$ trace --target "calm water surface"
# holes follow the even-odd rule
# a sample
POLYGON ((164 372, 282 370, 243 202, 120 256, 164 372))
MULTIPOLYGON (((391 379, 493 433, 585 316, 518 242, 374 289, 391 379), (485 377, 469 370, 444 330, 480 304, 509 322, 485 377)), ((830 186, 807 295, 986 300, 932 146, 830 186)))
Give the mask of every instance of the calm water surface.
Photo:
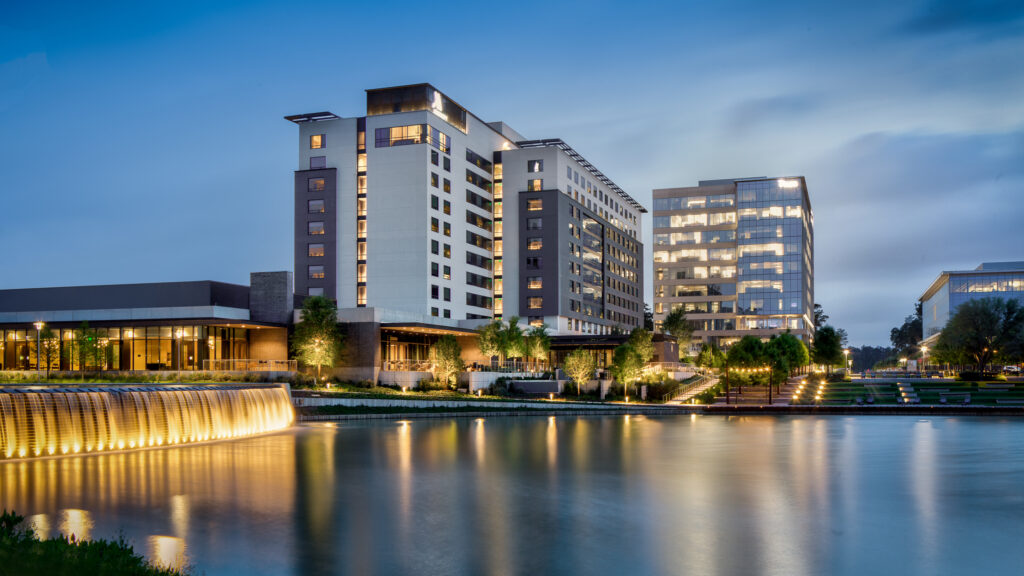
POLYGON ((124 536, 157 562, 186 561, 204 574, 709 574, 1024 574, 1024 419, 873 417, 617 417, 548 417, 358 422, 293 428, 287 432, 239 441, 130 453, 0 464, 0 507, 17 509, 41 534, 67 533, 87 538, 124 536))

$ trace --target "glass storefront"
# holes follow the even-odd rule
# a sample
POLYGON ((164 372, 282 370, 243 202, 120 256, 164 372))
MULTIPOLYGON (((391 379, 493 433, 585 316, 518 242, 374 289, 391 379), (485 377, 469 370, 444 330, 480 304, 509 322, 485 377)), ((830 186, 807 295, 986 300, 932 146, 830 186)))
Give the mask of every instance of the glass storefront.
POLYGON ((70 328, 51 327, 52 339, 41 341, 37 355, 37 334, 35 328, 0 330, 0 370, 33 370, 40 369, 63 370, 204 370, 204 360, 249 359, 249 329, 209 325, 160 325, 147 326, 91 327, 85 332, 80 327, 70 328))

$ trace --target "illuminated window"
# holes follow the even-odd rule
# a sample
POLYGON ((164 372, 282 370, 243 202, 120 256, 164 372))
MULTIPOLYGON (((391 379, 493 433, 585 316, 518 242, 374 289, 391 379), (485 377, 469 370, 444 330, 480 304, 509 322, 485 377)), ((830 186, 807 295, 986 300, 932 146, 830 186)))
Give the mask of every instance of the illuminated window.
POLYGON ((367 220, 358 220, 357 223, 357 238, 364 239, 367 237, 367 220))
POLYGON ((316 135, 311 135, 310 140, 310 149, 320 149, 326 147, 326 136, 323 134, 318 134, 316 135))
POLYGON ((357 154, 357 172, 365 172, 367 169, 367 157, 365 153, 357 154))
POLYGON ((450 215, 451 213, 451 204, 449 201, 445 200, 443 203, 444 209, 443 207, 443 212, 446 214, 450 215))
POLYGON ((542 200, 538 198, 536 199, 527 199, 527 211, 539 211, 543 209, 542 200))
POLYGON ((439 230, 440 222, 438 218, 432 217, 431 220, 431 231, 436 233, 440 231, 439 230))
POLYGON ((357 287, 357 305, 361 306, 365 306, 367 302, 367 295, 366 286, 362 285, 357 287))
POLYGON ((438 174, 434 173, 431 173, 430 182, 431 186, 436 188, 439 187, 439 178, 438 174))
POLYGON ((543 172, 543 160, 529 160, 527 163, 528 172, 533 173, 543 172))
POLYGON ((541 191, 543 188, 543 179, 529 179, 527 189, 530 191, 541 191))
POLYGON ((315 222, 308 222, 308 235, 321 235, 325 234, 324 222, 320 221, 315 222))
POLYGON ((366 198, 357 198, 357 216, 366 216, 366 198))
POLYGON ((325 190, 325 178, 308 178, 308 192, 317 192, 325 190))
POLYGON ((500 163, 498 163, 493 165, 493 175, 495 179, 503 179, 503 165, 500 163))
POLYGON ((444 266, 443 267, 443 273, 442 277, 446 280, 450 280, 451 278, 451 267, 447 265, 446 265, 444 266))
POLYGON ((446 259, 451 257, 451 246, 448 244, 444 244, 443 247, 443 255, 446 259))
POLYGON ((366 277, 367 265, 364 263, 358 263, 357 266, 357 282, 366 283, 366 277))
POLYGON ((527 280, 527 289, 542 289, 543 282, 542 277, 529 277, 527 280))
POLYGON ((542 238, 529 238, 527 242, 527 249, 532 251, 535 250, 540 250, 543 246, 543 242, 542 238))
POLYGON ((446 236, 451 236, 451 227, 450 223, 444 221, 443 226, 443 234, 446 236))
POLYGON ((357 195, 365 195, 367 191, 367 179, 366 175, 357 175, 357 195))
POLYGON ((323 257, 325 254, 325 244, 308 244, 308 257, 323 257))
POLYGON ((325 213, 325 204, 324 200, 308 200, 308 213, 325 213))
POLYGON ((365 241, 360 241, 362 242, 357 242, 357 260, 367 260, 367 245, 365 241))
POLYGON ((375 131, 375 147, 379 148, 417 144, 423 143, 426 130, 426 125, 421 124, 417 125, 413 125, 378 128, 375 131))
POLYGON ((443 190, 446 192, 450 193, 451 191, 451 182, 449 179, 445 178, 444 180, 443 178, 443 190))
POLYGON ((308 267, 308 275, 309 279, 321 279, 325 278, 324 266, 320 265, 312 265, 308 267))

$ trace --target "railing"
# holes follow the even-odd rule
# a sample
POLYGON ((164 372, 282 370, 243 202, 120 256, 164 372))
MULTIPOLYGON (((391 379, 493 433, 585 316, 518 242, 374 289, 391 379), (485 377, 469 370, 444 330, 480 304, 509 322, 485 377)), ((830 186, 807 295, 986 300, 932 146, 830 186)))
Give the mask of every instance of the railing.
POLYGON ((404 371, 427 372, 431 372, 434 366, 432 362, 428 360, 385 360, 382 365, 382 371, 404 371))
POLYGON ((683 395, 691 391, 704 383, 709 378, 706 376, 700 376, 690 382, 682 382, 661 397, 661 401, 666 402, 683 395))
POLYGON ((293 372, 297 370, 297 360, 264 360, 242 359, 230 359, 212 360, 208 359, 203 361, 203 369, 207 371, 238 371, 253 372, 276 371, 284 372, 289 371, 293 372))

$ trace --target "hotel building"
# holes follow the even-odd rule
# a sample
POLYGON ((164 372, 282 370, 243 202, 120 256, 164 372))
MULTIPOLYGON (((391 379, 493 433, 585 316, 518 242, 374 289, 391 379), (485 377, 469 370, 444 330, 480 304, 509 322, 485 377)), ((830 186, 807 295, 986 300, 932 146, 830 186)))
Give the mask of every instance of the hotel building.
MULTIPOLYGON (((295 283, 298 296, 321 295, 337 300, 342 320, 377 323, 387 332, 402 331, 405 337, 417 325, 459 333, 495 318, 519 317, 533 325, 547 324, 553 334, 608 334, 617 326, 626 331, 643 323, 641 205, 562 140, 528 140, 502 122, 485 122, 429 84, 367 90, 366 115, 343 117, 327 112, 288 116, 298 127, 298 165, 294 175, 295 221, 295 283)), ((412 359, 405 349, 394 354, 412 359)), ((391 351, 382 345, 385 363, 391 351)))
POLYGON ((654 317, 657 326, 673 309, 682 308, 694 328, 691 353, 707 341, 725 348, 747 334, 765 338, 788 331, 810 344, 813 337, 813 216, 804 177, 759 178, 700 181, 697 186, 654 190, 653 246, 654 266, 654 317))
POLYGON ((1018 300, 1024 306, 1024 260, 1015 262, 995 262, 983 263, 973 270, 953 271, 943 271, 932 283, 919 300, 922 302, 922 328, 923 338, 922 345, 933 347, 950 317, 955 314, 959 306, 967 301, 989 297, 1018 300))

